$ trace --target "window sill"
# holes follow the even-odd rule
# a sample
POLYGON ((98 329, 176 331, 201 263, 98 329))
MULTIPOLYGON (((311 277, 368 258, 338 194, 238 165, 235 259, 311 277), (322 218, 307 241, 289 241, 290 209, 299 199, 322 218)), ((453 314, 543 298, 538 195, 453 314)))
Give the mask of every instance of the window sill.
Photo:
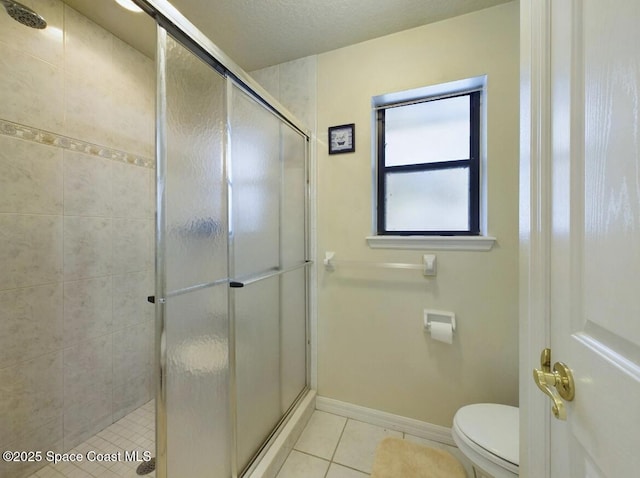
POLYGON ((496 237, 484 236, 369 236, 365 238, 370 248, 375 249, 397 249, 420 250, 444 250, 467 251, 490 251, 496 241, 496 237))

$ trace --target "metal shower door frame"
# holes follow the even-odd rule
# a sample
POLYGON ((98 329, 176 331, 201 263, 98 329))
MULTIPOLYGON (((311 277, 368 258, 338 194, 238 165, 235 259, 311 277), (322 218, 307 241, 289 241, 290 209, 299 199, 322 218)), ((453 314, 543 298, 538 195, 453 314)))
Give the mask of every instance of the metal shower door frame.
MULTIPOLYGON (((290 127, 305 140, 304 159, 304 179, 305 183, 304 198, 304 261, 284 268, 280 265, 279 269, 260 272, 247 276, 237 277, 234 261, 235 253, 233 233, 228 236, 228 274, 233 278, 229 284, 230 289, 229 300, 229 321, 231 397, 232 429, 233 437, 232 452, 233 456, 232 467, 234 472, 233 476, 250 476, 253 471, 290 418, 291 413, 309 390, 311 381, 311 364, 310 331, 311 301, 309 286, 311 282, 310 272, 313 262, 310 258, 310 172, 309 168, 310 152, 310 135, 296 127, 280 113, 235 77, 227 76, 226 104, 225 167, 228 184, 227 204, 228 208, 228 225, 232 228, 233 212, 233 154, 231 150, 233 132, 230 120, 233 114, 233 92, 234 88, 254 100, 257 104, 282 122, 284 127, 290 127), (238 432, 237 428, 236 371, 236 360, 235 345, 236 341, 235 298, 233 291, 260 281, 283 275, 301 269, 305 269, 305 339, 306 385, 300 392, 291 405, 283 414, 273 430, 251 460, 246 468, 238 470, 237 444, 238 432)), ((284 200, 281 185, 280 200, 284 200)), ((280 227, 282 227, 282 218, 280 218, 280 227)))
MULTIPOLYGON (((157 194, 156 249, 163 252, 165 245, 165 218, 162 212, 166 210, 166 196, 164 187, 167 153, 167 130, 162 117, 166 117, 165 46, 168 33, 192 53, 227 78, 227 109, 224 113, 225 120, 224 151, 224 168, 227 178, 230 171, 230 145, 229 102, 231 87, 235 83, 272 113, 301 134, 306 140, 304 164, 305 186, 305 207, 304 230, 306 262, 303 266, 306 270, 306 387, 278 424, 277 431, 289 420, 290 413, 310 386, 310 297, 309 285, 311 281, 310 272, 310 229, 309 148, 310 132, 285 108, 226 55, 166 0, 133 0, 148 14, 154 18, 158 26, 158 47, 156 60, 158 75, 156 106, 156 124, 157 194)), ((156 374, 157 378, 156 397, 156 472, 157 478, 167 478, 167 450, 166 353, 164 340, 165 328, 165 262, 163 253, 156 253, 156 374)), ((235 305, 232 301, 233 294, 229 294, 229 329, 231 434, 231 465, 233 478, 238 476, 236 449, 237 433, 235 419, 235 339, 235 327, 232 312, 235 305)), ((228 261, 233 251, 233 241, 230 237, 228 245, 228 261)), ((278 436, 275 430, 266 443, 270 443, 278 436)), ((228 199, 229 217, 231 213, 231 195, 228 199)), ((267 447, 265 446, 255 458, 260 458, 267 447)), ((233 278, 232 263, 227 273, 233 278)), ((251 466, 245 472, 251 472, 251 466)), ((231 278, 225 282, 233 282, 231 278)))

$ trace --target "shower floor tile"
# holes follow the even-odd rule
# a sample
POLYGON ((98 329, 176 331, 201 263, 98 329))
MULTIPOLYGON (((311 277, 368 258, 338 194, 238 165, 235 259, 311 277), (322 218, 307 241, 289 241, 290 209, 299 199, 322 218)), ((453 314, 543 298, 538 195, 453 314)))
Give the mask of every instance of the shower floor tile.
MULTIPOLYGON (((469 477, 474 475, 469 463, 456 447, 385 429, 377 426, 316 410, 309 423, 276 478, 364 478, 368 476, 373 462, 372 446, 377 445, 378 441, 388 435, 398 436, 431 447, 446 449, 459 459, 466 469, 469 477), (375 438, 376 444, 363 437, 375 438)), ((154 402, 150 401, 76 447, 71 452, 85 454, 89 451, 112 454, 126 450, 150 451, 155 456, 155 417, 154 402)), ((28 478, 137 478, 136 469, 139 463, 122 461, 116 462, 85 462, 79 463, 62 463, 55 465, 48 465, 28 478)), ((155 478, 155 472, 143 476, 155 478)))
MULTIPOLYGON (((55 464, 50 464, 33 474, 28 478, 130 478, 137 477, 136 469, 140 462, 130 461, 108 461, 86 461, 88 451, 103 454, 121 453, 124 457, 124 452, 136 450, 141 453, 148 450, 155 457, 155 404, 152 400, 127 415, 68 452, 84 454, 85 460, 77 463, 66 462, 55 464)), ((151 478, 155 478, 155 472, 143 476, 151 478)))

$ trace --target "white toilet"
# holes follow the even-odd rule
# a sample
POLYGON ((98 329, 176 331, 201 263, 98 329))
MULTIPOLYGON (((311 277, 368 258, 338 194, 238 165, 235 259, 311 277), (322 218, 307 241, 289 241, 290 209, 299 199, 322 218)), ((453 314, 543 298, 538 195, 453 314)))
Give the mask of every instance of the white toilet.
POLYGON ((492 477, 497 478, 513 478, 519 476, 519 408, 510 406, 497 404, 474 404, 460 408, 454 416, 452 432, 453 438, 459 449, 473 464, 476 478, 492 477))

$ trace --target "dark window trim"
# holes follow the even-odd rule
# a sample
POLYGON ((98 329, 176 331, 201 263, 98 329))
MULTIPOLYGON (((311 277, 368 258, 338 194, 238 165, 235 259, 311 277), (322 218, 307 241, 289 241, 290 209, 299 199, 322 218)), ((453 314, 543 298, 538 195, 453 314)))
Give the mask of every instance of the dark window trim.
POLYGON ((399 106, 393 103, 377 110, 377 205, 377 235, 416 235, 463 236, 480 235, 480 116, 481 112, 480 103, 480 90, 458 94, 426 98, 422 102, 435 101, 454 97, 469 96, 470 102, 470 158, 458 160, 396 166, 385 166, 385 109, 399 106), (386 209, 385 205, 386 189, 386 175, 401 172, 413 172, 434 170, 451 169, 456 168, 469 168, 469 229, 449 231, 438 230, 400 231, 386 231, 386 209))

